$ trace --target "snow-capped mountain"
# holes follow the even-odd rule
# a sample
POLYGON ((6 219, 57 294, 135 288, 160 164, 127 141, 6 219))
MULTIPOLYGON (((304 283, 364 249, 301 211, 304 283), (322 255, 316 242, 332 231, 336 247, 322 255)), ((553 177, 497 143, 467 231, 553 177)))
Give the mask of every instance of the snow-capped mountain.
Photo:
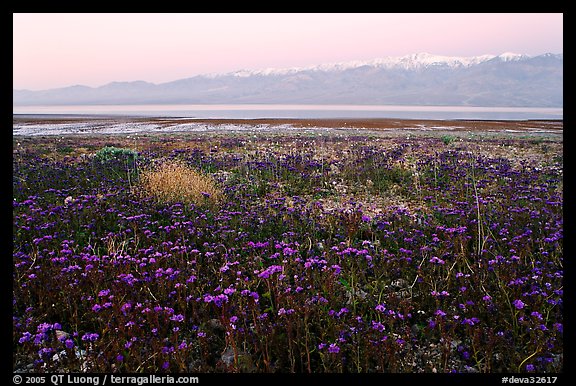
POLYGON ((253 70, 242 70, 219 74, 207 74, 161 84, 142 82, 115 82, 96 88, 77 86, 41 91, 13 90, 13 105, 53 104, 85 104, 216 103, 223 104, 248 103, 345 104, 459 105, 488 106, 562 107, 563 103, 563 54, 546 54, 532 57, 514 53, 465 57, 457 57, 419 53, 398 57, 388 57, 365 61, 356 61, 322 64, 317 66, 253 70))
POLYGON ((480 56, 464 57, 444 56, 425 53, 420 53, 397 57, 389 57, 381 58, 365 61, 355 61, 328 63, 313 66, 301 67, 279 68, 271 68, 252 70, 241 70, 225 73, 219 73, 207 74, 204 76, 212 78, 227 76, 247 77, 252 76, 285 75, 306 71, 342 71, 367 66, 378 68, 411 70, 427 68, 433 66, 443 66, 453 68, 466 67, 493 59, 497 58, 503 61, 508 61, 519 60, 529 58, 525 55, 508 52, 497 56, 488 54, 480 56))

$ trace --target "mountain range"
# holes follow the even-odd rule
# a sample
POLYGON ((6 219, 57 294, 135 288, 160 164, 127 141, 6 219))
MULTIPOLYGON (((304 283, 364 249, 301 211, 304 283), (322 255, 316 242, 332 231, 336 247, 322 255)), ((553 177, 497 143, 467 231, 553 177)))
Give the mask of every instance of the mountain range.
POLYGON ((76 86, 37 91, 23 90, 13 90, 13 105, 74 105, 97 104, 305 104, 410 105, 516 107, 563 107, 563 54, 546 54, 534 56, 509 53, 468 57, 455 57, 419 53, 400 57, 389 57, 365 61, 355 61, 297 68, 245 70, 219 74, 206 74, 159 84, 142 81, 126 82, 113 82, 100 87, 76 86))

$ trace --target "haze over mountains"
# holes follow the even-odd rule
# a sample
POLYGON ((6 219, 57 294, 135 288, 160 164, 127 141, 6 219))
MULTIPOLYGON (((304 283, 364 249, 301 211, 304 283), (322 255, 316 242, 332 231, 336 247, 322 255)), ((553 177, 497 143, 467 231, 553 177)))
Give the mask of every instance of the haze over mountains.
POLYGON ((326 64, 309 67, 280 69, 244 70, 222 74, 207 74, 160 84, 149 83, 144 81, 126 82, 113 82, 100 87, 75 86, 39 91, 13 90, 13 105, 74 105, 97 104, 306 104, 411 105, 516 107, 563 107, 563 54, 547 54, 532 56, 508 53, 470 57, 451 57, 420 53, 401 57, 390 57, 366 61, 326 64))

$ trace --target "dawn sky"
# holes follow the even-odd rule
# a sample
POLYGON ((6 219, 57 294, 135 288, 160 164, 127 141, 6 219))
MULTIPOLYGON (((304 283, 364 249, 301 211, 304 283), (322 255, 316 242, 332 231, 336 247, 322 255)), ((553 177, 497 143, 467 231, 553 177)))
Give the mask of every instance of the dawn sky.
POLYGON ((245 69, 284 68, 354 60, 367 60, 390 56, 400 56, 422 52, 451 56, 470 56, 511 52, 532 55, 547 53, 563 53, 563 17, 562 13, 478 14, 451 14, 278 13, 122 14, 40 14, 22 13, 13 15, 13 89, 39 90, 80 84, 95 87, 114 81, 129 81, 142 80, 154 83, 161 83, 203 74, 228 72, 245 69))

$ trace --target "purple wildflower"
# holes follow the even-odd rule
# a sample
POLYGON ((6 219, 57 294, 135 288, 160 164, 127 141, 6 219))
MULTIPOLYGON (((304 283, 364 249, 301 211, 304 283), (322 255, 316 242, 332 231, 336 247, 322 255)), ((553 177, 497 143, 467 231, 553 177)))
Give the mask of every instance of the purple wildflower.
POLYGON ((378 311, 383 313, 384 311, 385 313, 386 308, 384 304, 379 304, 374 308, 378 311))
POLYGON ((89 341, 93 342, 97 340, 99 338, 99 334, 95 333, 87 333, 82 336, 82 341, 89 341))
POLYGON ((340 349, 335 343, 333 343, 329 345, 328 352, 331 353, 339 353, 340 349))
POLYGON ((561 333, 563 333, 563 324, 561 323, 554 323, 554 327, 557 328, 555 329, 561 333))
POLYGON ((431 263, 435 264, 444 265, 445 263, 445 261, 435 256, 434 256, 428 261, 431 263))
POLYGON ((258 277, 263 278, 268 278, 273 274, 277 272, 281 272, 283 269, 283 267, 278 265, 272 265, 266 269, 260 273, 259 272, 258 277))
POLYGON ((30 340, 32 336, 29 332, 24 332, 19 340, 19 344, 20 342, 21 344, 30 340))
POLYGON ((521 300, 517 299, 513 301, 513 305, 518 309, 520 309, 524 308, 525 304, 521 300))
POLYGON ((45 333, 53 329, 53 325, 46 323, 42 323, 38 325, 37 330, 37 331, 41 333, 45 333))
POLYGON ((218 307, 221 307, 223 304, 228 302, 228 296, 223 294, 221 294, 214 297, 213 296, 213 300, 214 304, 218 307))
POLYGON ((206 295, 203 297, 203 301, 206 303, 208 303, 213 302, 214 298, 214 297, 210 295, 206 295))
POLYGON ((47 357, 51 355, 54 351, 54 349, 50 347, 46 348, 43 348, 38 351, 38 355, 42 358, 43 357, 47 357))
POLYGON ((126 315, 128 310, 130 310, 132 308, 132 304, 130 303, 126 303, 121 306, 121 310, 124 315, 126 315))
POLYGON ((278 312, 279 317, 280 316, 286 314, 291 314, 295 312, 294 309, 290 309, 286 310, 285 308, 280 308, 278 312))
POLYGON ((47 339, 47 337, 45 333, 39 333, 35 335, 34 340, 34 344, 36 345, 40 345, 43 341, 47 339))
POLYGON ((473 326, 478 323, 479 323, 480 320, 478 318, 474 317, 472 318, 465 318, 462 322, 462 324, 467 324, 471 326, 473 326))
POLYGON ((372 328, 380 332, 383 332, 385 330, 385 326, 380 322, 372 321, 372 328))
POLYGON ((334 275, 339 275, 341 271, 341 267, 338 265, 332 265, 331 268, 334 269, 334 275))

